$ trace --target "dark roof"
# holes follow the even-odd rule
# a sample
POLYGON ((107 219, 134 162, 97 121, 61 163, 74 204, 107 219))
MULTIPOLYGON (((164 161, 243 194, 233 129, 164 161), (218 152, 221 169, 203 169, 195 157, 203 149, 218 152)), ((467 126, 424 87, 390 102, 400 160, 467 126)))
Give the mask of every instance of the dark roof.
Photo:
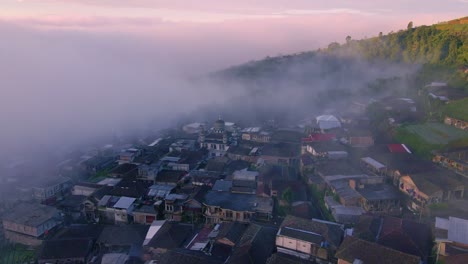
POLYGON ((258 178, 262 178, 264 182, 268 182, 272 180, 285 181, 291 181, 298 180, 299 178, 299 174, 297 169, 293 167, 276 165, 266 165, 268 166, 263 166, 260 171, 260 177, 258 178))
POLYGON ((118 226, 108 225, 110 226, 105 226, 101 234, 98 239, 97 243, 102 243, 109 246, 130 246, 134 245, 137 246, 141 246, 145 238, 147 232, 150 226, 140 225, 126 225, 118 226))
POLYGON ((265 156, 286 157, 296 157, 300 155, 300 145, 298 144, 286 143, 281 142, 283 143, 271 143, 264 146, 261 151, 261 155, 265 156))
POLYGON ((243 234, 238 244, 233 251, 231 256, 227 262, 232 264, 241 263, 266 263, 267 260, 275 250, 276 247, 275 242, 276 234, 278 229, 274 227, 270 227, 262 226, 255 224, 250 224, 243 234))
POLYGON ((307 143, 307 145, 309 145, 317 152, 321 152, 340 151, 346 151, 346 147, 341 144, 335 141, 323 141, 319 142, 315 142, 307 143))
POLYGON ((119 165, 110 171, 110 174, 119 176, 123 177, 127 177, 136 176, 138 172, 138 166, 134 164, 128 163, 123 164, 119 165))
POLYGON ((430 253, 431 248, 432 234, 430 227, 425 224, 415 222, 410 220, 392 217, 384 217, 384 219, 379 237, 377 242, 380 244, 408 254, 420 256, 424 261, 430 253))
POLYGON ((222 239, 224 240, 224 239, 229 241, 234 244, 234 245, 238 243, 243 234, 247 229, 248 228, 248 224, 237 222, 225 222, 220 227, 218 236, 216 238, 218 241, 222 239))
POLYGON ((415 222, 410 220, 387 216, 382 218, 368 215, 362 215, 359 221, 354 228, 354 234, 356 237, 380 244, 405 253, 418 256, 425 260, 429 254, 431 249, 431 242, 432 238, 431 231, 428 225, 415 222))
POLYGON ((311 264, 316 263, 315 261, 303 259, 290 255, 278 252, 279 253, 275 253, 269 257, 266 263, 267 264, 311 264))
POLYGON ((216 159, 212 159, 208 161, 206 166, 205 169, 206 170, 208 171, 223 172, 224 169, 226 165, 226 162, 221 160, 216 159))
POLYGON ((402 196, 400 196, 400 192, 393 187, 393 186, 386 184, 377 184, 373 185, 366 185, 364 188, 360 189, 356 189, 365 199, 369 201, 388 200, 393 200, 398 199, 402 196))
POLYGON ((185 249, 174 249, 168 251, 163 255, 161 256, 159 264, 220 264, 224 263, 225 258, 218 258, 214 256, 209 256, 201 251, 197 251, 185 249))
POLYGON ((147 245, 148 247, 155 248, 172 249, 180 247, 185 243, 190 241, 188 240, 192 237, 193 231, 193 226, 188 224, 183 224, 174 222, 170 222, 166 221, 150 241, 147 245))
POLYGON ((323 236, 319 234, 313 232, 287 227, 282 227, 279 234, 283 236, 295 238, 304 241, 310 242, 315 244, 318 245, 325 240, 323 236))
POLYGON ((116 158, 115 157, 107 156, 95 156, 83 162, 84 165, 88 166, 92 166, 92 167, 105 165, 108 163, 110 163, 116 160, 116 158))
POLYGON ((323 176, 340 175, 354 175, 361 174, 362 172, 359 167, 356 166, 349 161, 343 160, 327 160, 316 164, 315 166, 316 170, 317 173, 323 176))
POLYGON ((66 197, 65 196, 64 200, 60 201, 58 208, 60 209, 63 208, 76 208, 81 206, 87 198, 86 196, 80 195, 70 195, 66 197))
POLYGON ((270 211, 272 208, 272 203, 271 198, 258 197, 254 194, 235 194, 228 192, 209 191, 205 197, 205 204, 211 206, 217 206, 222 208, 231 210, 236 211, 249 211, 251 212, 259 210, 260 211, 270 211))
POLYGON ((179 182, 186 173, 185 171, 169 170, 162 170, 157 174, 155 182, 166 182, 175 183, 179 182))
POLYGON ((148 188, 152 185, 151 184, 150 182, 143 181, 131 179, 124 179, 118 183, 114 188, 107 193, 108 195, 117 196, 125 196, 134 198, 138 198, 143 196, 144 195, 148 192, 148 188))
POLYGON ((54 236, 54 239, 68 239, 85 238, 89 238, 95 240, 99 237, 104 227, 105 226, 93 224, 74 224, 69 226, 61 228, 54 236))
POLYGON ((336 248, 340 245, 344 232, 342 225, 330 222, 323 221, 315 219, 309 220, 288 215, 283 221, 280 228, 289 228, 293 229, 302 230, 306 232, 310 232, 318 234, 324 237, 324 239, 336 248))
POLYGON ((403 253, 381 245, 349 236, 346 237, 336 253, 336 257, 351 263, 358 259, 365 263, 393 264, 395 263, 416 264, 420 264, 420 258, 416 256, 403 253))
POLYGON ((283 142, 292 142, 297 143, 301 141, 301 139, 304 135, 304 133, 298 131, 285 129, 280 129, 282 130, 278 130, 272 133, 271 138, 272 141, 283 142))
POLYGON ((246 156, 250 154, 251 148, 248 148, 240 146, 230 146, 227 152, 227 153, 237 155, 241 155, 246 156))
POLYGON ((68 239, 48 240, 44 241, 39 254, 39 260, 50 260, 76 258, 86 258, 91 253, 93 246, 93 241, 88 238, 71 238, 73 239, 68 239))

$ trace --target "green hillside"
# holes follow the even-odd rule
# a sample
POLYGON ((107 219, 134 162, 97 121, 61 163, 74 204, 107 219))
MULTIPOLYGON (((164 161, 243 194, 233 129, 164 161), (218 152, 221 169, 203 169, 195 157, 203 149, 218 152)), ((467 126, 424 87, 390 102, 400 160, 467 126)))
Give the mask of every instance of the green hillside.
POLYGON ((327 48, 318 50, 283 56, 271 57, 230 68, 217 74, 224 77, 232 77, 247 81, 273 77, 279 78, 285 74, 291 65, 299 65, 319 59, 324 67, 322 74, 328 74, 340 66, 341 62, 347 64, 352 57, 364 58, 371 63, 398 63, 408 65, 420 65, 420 69, 414 77, 417 86, 436 80, 443 80, 447 82, 453 87, 468 90, 468 75, 466 71, 468 67, 468 30, 467 17, 443 23, 429 26, 412 27, 412 23, 408 23, 408 29, 390 33, 386 35, 381 33, 375 37, 359 40, 353 40, 351 36, 345 37, 345 44, 333 43, 329 44, 327 48))

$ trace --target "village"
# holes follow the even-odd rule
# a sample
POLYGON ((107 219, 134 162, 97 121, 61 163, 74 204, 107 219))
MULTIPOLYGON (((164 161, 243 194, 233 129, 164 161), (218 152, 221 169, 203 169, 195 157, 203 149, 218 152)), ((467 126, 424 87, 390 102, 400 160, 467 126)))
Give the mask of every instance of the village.
POLYGON ((247 125, 222 119, 195 122, 159 132, 135 142, 116 140, 104 146, 70 154, 46 173, 39 175, 25 175, 21 164, 11 164, 1 183, 10 191, 1 193, 0 210, 0 252, 5 263, 117 263, 346 263, 467 263, 468 255, 468 166, 468 148, 451 144, 468 139, 468 121, 464 117, 444 115, 424 123, 420 122, 420 99, 443 105, 453 103, 445 83, 432 83, 422 88, 419 98, 388 97, 372 102, 350 102, 346 111, 326 111, 312 115, 292 124, 284 124, 271 120, 247 125), (402 129, 423 131, 421 137, 443 138, 445 147, 427 153, 405 142, 404 133, 386 135, 384 131, 402 131, 402 129))

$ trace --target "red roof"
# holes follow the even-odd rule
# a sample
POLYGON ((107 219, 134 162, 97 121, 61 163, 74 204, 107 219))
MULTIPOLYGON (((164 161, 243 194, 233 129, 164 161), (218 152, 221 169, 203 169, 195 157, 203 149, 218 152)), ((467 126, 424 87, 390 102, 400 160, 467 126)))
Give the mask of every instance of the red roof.
POLYGON ((302 141, 305 142, 310 142, 327 141, 332 140, 336 138, 336 135, 334 134, 325 134, 318 133, 314 134, 310 134, 309 137, 305 138, 302 138, 302 141))
POLYGON ((412 153, 409 149, 405 144, 390 144, 386 146, 388 147, 388 148, 391 153, 412 153))

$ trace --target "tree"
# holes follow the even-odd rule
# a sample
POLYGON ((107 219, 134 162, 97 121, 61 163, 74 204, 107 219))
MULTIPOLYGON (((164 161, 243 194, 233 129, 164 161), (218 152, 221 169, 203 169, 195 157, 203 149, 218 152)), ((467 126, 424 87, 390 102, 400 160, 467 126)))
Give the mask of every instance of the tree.
POLYGON ((289 187, 285 189, 282 194, 282 200, 285 200, 289 205, 292 201, 293 195, 292 191, 290 187, 289 187))
POLYGON ((413 23, 411 20, 408 24, 407 29, 410 30, 413 28, 413 23))
POLYGON ((349 44, 350 43, 352 38, 350 38, 352 37, 348 35, 346 38, 346 43, 349 44))

